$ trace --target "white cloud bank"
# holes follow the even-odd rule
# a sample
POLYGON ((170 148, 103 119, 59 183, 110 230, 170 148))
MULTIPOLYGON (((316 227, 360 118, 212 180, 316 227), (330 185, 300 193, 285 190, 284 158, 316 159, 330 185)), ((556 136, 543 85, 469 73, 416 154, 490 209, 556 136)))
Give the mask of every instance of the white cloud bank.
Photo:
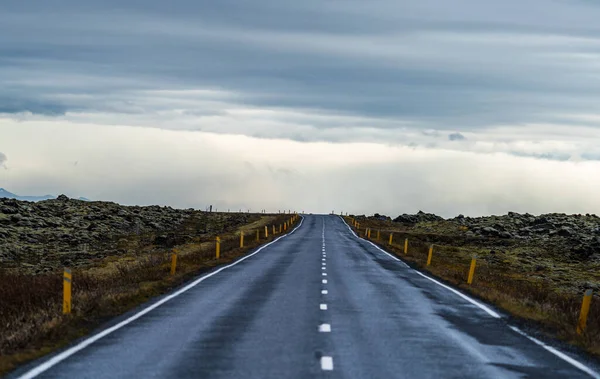
MULTIPOLYGON (((80 196, 129 204, 160 204, 204 209, 210 203, 220 210, 231 209, 269 210, 290 209, 311 212, 347 211, 353 213, 383 213, 391 215, 422 210, 434 212, 445 216, 495 214, 511 211, 537 213, 549 212, 600 213, 600 198, 596 195, 600 184, 600 162, 572 160, 560 161, 513 155, 503 152, 450 150, 446 147, 411 146, 378 142, 305 142, 199 131, 169 130, 121 125, 99 126, 91 123, 26 119, 21 121, 0 118, 0 150, 11 158, 10 170, 0 170, 0 186, 21 194, 68 192, 72 196, 80 196)), ((471 143, 471 136, 465 141, 449 141, 446 135, 439 140, 451 145, 471 143)))

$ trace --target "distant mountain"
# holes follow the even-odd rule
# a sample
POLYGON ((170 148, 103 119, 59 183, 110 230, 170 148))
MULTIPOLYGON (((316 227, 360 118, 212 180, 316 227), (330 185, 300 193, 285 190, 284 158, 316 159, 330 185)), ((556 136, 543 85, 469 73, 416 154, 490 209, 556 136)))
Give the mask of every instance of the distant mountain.
MULTIPOLYGON (((3 188, 0 188, 0 198, 6 198, 15 199, 23 201, 29 201, 34 202, 53 199, 57 199, 57 196, 53 195, 31 196, 22 196, 12 193, 8 191, 3 188)), ((81 197, 77 200, 89 201, 89 199, 81 197)))

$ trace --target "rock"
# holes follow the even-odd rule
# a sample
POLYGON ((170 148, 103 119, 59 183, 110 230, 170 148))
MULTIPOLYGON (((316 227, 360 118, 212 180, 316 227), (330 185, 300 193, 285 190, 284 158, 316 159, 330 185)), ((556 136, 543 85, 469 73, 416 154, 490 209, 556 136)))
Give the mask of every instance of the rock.
POLYGON ((413 225, 422 222, 430 222, 443 221, 443 218, 434 214, 427 213, 420 211, 418 213, 413 215, 405 214, 399 216, 392 221, 407 224, 411 224, 413 225))
POLYGON ((574 234, 573 230, 567 227, 561 227, 557 232, 558 235, 564 237, 568 237, 573 235, 574 234))
POLYGON ((62 194, 60 195, 55 199, 62 202, 68 201, 69 199, 66 195, 62 194))
POLYGON ((491 227, 485 227, 479 230, 480 235, 481 234, 489 236, 497 236, 501 233, 496 229, 491 227))

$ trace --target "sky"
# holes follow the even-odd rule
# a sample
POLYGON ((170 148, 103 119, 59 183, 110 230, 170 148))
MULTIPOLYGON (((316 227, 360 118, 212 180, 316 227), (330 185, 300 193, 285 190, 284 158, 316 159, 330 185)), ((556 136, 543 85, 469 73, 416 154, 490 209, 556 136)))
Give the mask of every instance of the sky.
POLYGON ((373 0, 236 1, 82 0, 3 0, 0 4, 0 187, 22 195, 60 194, 130 204, 155 204, 205 209, 209 204, 220 210, 340 212, 396 215, 421 210, 448 217, 528 212, 600 213, 600 6, 592 0, 501 0, 373 0))

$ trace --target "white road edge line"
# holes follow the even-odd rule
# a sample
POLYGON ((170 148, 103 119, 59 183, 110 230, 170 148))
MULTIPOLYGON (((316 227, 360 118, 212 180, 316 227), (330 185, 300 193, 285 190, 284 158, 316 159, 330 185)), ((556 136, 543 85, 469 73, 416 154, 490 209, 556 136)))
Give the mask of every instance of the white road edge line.
POLYGON ((123 321, 105 330, 82 341, 76 345, 62 352, 45 362, 44 362, 20 376, 16 379, 29 379, 34 378, 64 360, 104 337, 134 321, 158 307, 196 286, 204 280, 213 276, 228 268, 232 267, 249 258, 255 255, 267 247, 292 234, 302 226, 304 219, 301 215, 301 222, 296 228, 286 235, 281 236, 259 248, 254 252, 240 259, 213 272, 203 276, 179 290, 167 296, 137 313, 123 321))
POLYGON ((569 363, 575 367, 586 373, 592 377, 597 379, 600 378, 600 375, 588 367, 576 360, 570 357, 556 349, 552 347, 547 345, 541 341, 535 338, 530 336, 518 328, 514 326, 509 326, 510 329, 534 342, 535 343, 555 355, 569 363))
POLYGON ((331 332, 331 325, 326 323, 324 324, 319 325, 319 332, 323 332, 328 333, 326 332, 331 332))
POLYGON ((330 371, 333 370, 333 362, 332 357, 328 356, 325 356, 321 357, 321 366, 322 370, 326 371, 330 371))
MULTIPOLYGON (((533 342, 539 345, 551 353, 570 364, 593 377, 593 378, 600 379, 600 375, 582 363, 572 358, 558 350, 550 346, 549 346, 529 335, 517 328, 509 325, 509 328, 529 339, 533 342)), ((502 318, 499 314, 483 304, 440 282, 414 269, 411 269, 416 273, 425 278, 447 289, 483 310, 491 316, 495 318, 502 318)), ((365 240, 379 250, 383 252, 395 260, 401 262, 405 267, 410 268, 407 264, 369 241, 365 240)), ((341 216, 339 216, 350 231, 355 237, 361 239, 354 232, 341 216)))

